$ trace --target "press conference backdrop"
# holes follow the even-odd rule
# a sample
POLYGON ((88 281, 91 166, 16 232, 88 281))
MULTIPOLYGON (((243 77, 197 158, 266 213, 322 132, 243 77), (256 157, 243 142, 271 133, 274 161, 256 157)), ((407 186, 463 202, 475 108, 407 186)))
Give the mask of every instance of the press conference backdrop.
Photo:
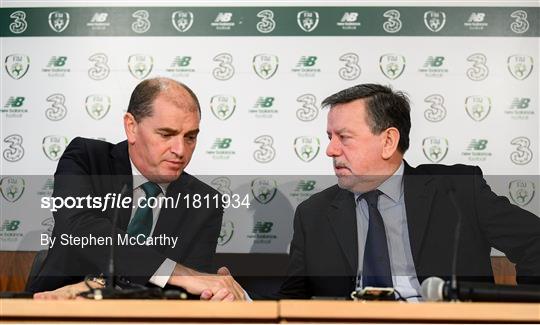
POLYGON ((245 253, 250 252, 286 253, 292 234, 292 220, 295 207, 312 194, 335 183, 330 159, 325 155, 327 110, 321 109, 321 100, 336 91, 360 83, 381 83, 409 93, 412 106, 411 146, 405 157, 411 165, 428 163, 480 165, 494 191, 526 209, 538 214, 539 136, 539 3, 515 8, 511 2, 495 7, 477 6, 426 6, 426 2, 392 6, 364 6, 345 4, 341 6, 290 6, 281 2, 258 4, 187 6, 168 2, 161 6, 104 7, 100 2, 57 7, 44 1, 31 7, 19 7, 13 0, 0 9, 1 56, 3 60, 1 94, 1 250, 40 250, 39 234, 51 232, 54 222, 50 212, 39 207, 40 198, 52 195, 53 175, 59 158, 71 138, 82 136, 116 142, 124 140, 122 121, 132 89, 143 79, 158 76, 174 78, 191 86, 198 95, 202 106, 201 134, 189 170, 223 193, 249 195, 250 207, 227 208, 218 247, 219 252, 245 253))

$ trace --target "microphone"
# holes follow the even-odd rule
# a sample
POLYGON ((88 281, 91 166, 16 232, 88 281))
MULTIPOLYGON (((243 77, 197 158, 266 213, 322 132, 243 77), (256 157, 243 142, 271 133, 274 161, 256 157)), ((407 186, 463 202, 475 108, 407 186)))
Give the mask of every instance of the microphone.
MULTIPOLYGON (((118 218, 119 212, 119 207, 117 207, 114 212, 112 221, 112 225, 111 234, 112 244, 110 250, 109 261, 108 266, 109 280, 107 286, 111 289, 115 289, 115 266, 114 255, 116 239, 116 226, 118 218)), ((121 189, 120 193, 119 200, 121 200, 122 196, 127 193, 127 185, 125 182, 121 189)))
POLYGON ((447 193, 454 208, 456 210, 458 219, 457 219, 455 231, 454 236, 454 243, 452 261, 451 272, 451 289, 450 287, 451 300, 457 300, 457 292, 458 288, 457 275, 457 264, 460 238, 461 234, 461 226, 463 218, 461 211, 458 207, 455 199, 454 192, 455 190, 452 182, 447 179, 446 181, 447 189, 447 193))
POLYGON ((177 300, 184 300, 188 299, 187 293, 179 290, 164 290, 160 288, 149 288, 142 286, 140 287, 135 287, 127 289, 116 289, 107 287, 102 289, 94 289, 80 293, 79 295, 85 298, 94 300, 113 299, 154 299, 177 300))
POLYGON ((498 302, 540 302, 540 286, 528 285, 508 286, 510 285, 495 285, 488 283, 461 282, 454 293, 451 283, 440 278, 436 277, 431 277, 423 281, 421 288, 421 295, 425 301, 451 301, 457 299, 463 301, 498 302))
MULTIPOLYGON (((119 214, 119 207, 116 208, 113 214, 111 234, 112 238, 112 244, 110 250, 108 265, 108 280, 106 288, 97 288, 82 292, 79 295, 85 298, 97 300, 108 299, 176 299, 183 300, 188 299, 188 294, 180 290, 164 290, 160 288, 150 288, 126 281, 121 277, 117 282, 115 276, 115 259, 116 227, 119 214), (118 283, 119 289, 116 288, 118 283)), ((119 200, 126 195, 128 186, 124 182, 119 195, 119 200)))

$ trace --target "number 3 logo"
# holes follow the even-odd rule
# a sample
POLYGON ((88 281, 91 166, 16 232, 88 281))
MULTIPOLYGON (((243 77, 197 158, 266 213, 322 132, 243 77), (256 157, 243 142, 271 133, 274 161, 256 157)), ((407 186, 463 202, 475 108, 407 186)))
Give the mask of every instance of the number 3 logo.
POLYGON ((24 149, 22 146, 23 139, 22 136, 15 134, 7 136, 4 140, 4 142, 9 144, 8 148, 3 151, 3 158, 10 162, 15 162, 21 159, 24 155, 24 149))

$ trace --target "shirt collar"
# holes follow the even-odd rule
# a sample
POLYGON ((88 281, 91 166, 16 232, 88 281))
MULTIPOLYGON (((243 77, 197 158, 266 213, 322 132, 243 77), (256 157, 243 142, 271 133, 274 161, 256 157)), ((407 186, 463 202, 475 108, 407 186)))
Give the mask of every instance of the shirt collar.
MULTIPOLYGON (((387 196, 392 200, 397 203, 401 197, 403 193, 403 187, 402 180, 403 182, 404 163, 402 159, 399 168, 395 171, 393 175, 386 179, 377 189, 387 196)), ((364 193, 355 193, 355 201, 357 201, 359 196, 364 193)))
MULTIPOLYGON (((133 163, 133 162, 129 156, 133 178, 133 189, 139 188, 141 185, 149 181, 137 168, 133 163)), ((160 187, 163 193, 165 194, 168 187, 170 183, 157 183, 160 187)))

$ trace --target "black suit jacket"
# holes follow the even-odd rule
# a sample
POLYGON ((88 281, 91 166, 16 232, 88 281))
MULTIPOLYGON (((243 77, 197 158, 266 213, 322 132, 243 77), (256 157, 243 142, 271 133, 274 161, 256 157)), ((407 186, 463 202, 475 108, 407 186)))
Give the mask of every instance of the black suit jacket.
MULTIPOLYGON (((421 165, 414 169, 405 163, 404 178, 404 195, 409 237, 416 273, 420 282, 427 277, 436 276, 448 279, 452 273, 452 263, 454 236, 459 211, 463 216, 457 263, 457 275, 471 281, 493 281, 490 257, 490 248, 494 247, 505 253, 510 260, 516 264, 519 282, 538 281, 540 274, 540 218, 512 204, 506 198, 497 196, 486 183, 479 167, 460 165, 449 166, 437 165, 421 165), (458 207, 454 206, 449 199, 449 191, 453 189, 458 207)), ((288 277, 281 287, 279 298, 307 298, 313 296, 348 296, 354 290, 358 265, 358 241, 354 194, 340 188, 336 185, 316 194, 298 206, 294 221, 294 233, 290 249, 288 277)))
MULTIPOLYGON (((200 208, 186 207, 185 201, 180 201, 178 207, 162 207, 152 237, 156 237, 160 235, 175 236, 179 238, 174 250, 170 245, 154 246, 116 246, 115 251, 116 273, 135 283, 145 284, 166 258, 195 269, 208 272, 213 271, 212 262, 221 226, 223 211, 221 207, 200 208)), ((112 220, 116 209, 109 208, 104 211, 86 208, 63 208, 54 213, 55 225, 52 236, 57 238, 55 245, 49 252, 41 270, 30 286, 30 290, 34 292, 55 289, 64 285, 81 281, 85 275, 107 273, 107 265, 110 254, 110 246, 88 246, 83 249, 78 246, 59 244, 61 235, 84 236, 111 236, 112 220)), ((101 141, 76 137, 68 146, 60 160, 55 174, 54 197, 85 197, 89 195, 93 197, 105 197, 107 193, 120 193, 124 183, 128 190, 126 196, 132 196, 133 179, 126 140, 115 145, 101 141)), ((215 196, 219 194, 214 189, 185 172, 176 180, 169 184, 165 196, 176 198, 178 194, 191 196, 195 194, 215 196)), ((117 234, 125 234, 131 214, 131 207, 126 209, 118 209, 118 217, 116 230, 117 234)))

